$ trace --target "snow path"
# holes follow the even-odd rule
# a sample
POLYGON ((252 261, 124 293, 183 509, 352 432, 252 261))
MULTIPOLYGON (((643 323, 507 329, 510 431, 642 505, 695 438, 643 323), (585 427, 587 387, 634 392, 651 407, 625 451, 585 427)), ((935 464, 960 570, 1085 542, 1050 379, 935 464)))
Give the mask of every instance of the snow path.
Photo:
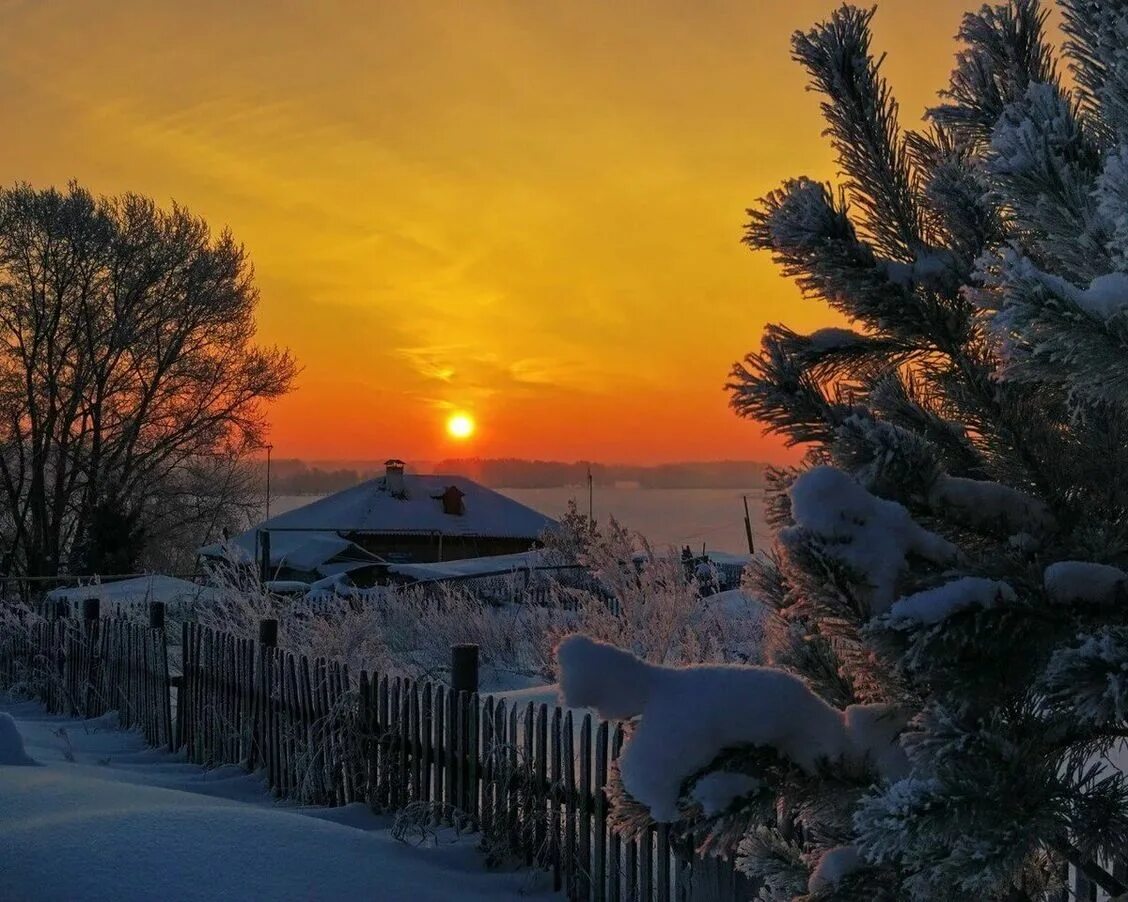
POLYGON ((173 755, 147 747, 137 733, 116 731, 113 715, 87 722, 45 715, 39 705, 0 699, 0 710, 12 714, 28 754, 42 766, 0 765, 0 896, 12 902, 67 899, 111 900, 264 898, 274 900, 431 900, 524 898, 545 881, 537 872, 486 872, 474 837, 424 847, 399 843, 388 834, 389 818, 375 816, 361 803, 336 809, 286 807, 269 797, 258 778, 232 766, 208 772, 173 755))

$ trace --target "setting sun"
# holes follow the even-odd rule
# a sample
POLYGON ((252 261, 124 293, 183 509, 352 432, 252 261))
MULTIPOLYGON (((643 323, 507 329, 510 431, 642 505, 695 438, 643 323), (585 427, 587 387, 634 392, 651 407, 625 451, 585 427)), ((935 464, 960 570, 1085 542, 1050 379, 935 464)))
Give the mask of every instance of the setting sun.
POLYGON ((475 432, 475 423, 471 417, 462 413, 451 415, 447 422, 447 431, 453 437, 460 440, 468 438, 475 432))

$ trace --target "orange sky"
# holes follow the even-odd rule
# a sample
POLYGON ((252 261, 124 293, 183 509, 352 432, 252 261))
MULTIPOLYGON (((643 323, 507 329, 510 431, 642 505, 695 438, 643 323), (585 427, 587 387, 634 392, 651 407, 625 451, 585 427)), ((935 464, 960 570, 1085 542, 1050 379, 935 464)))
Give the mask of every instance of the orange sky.
MULTIPOLYGON (((252 253, 262 294, 261 335, 293 349, 304 367, 296 392, 271 410, 276 456, 315 458, 510 456, 650 462, 681 459, 782 458, 780 446, 729 412, 722 388, 731 362, 757 346, 763 323, 780 319, 802 330, 829 323, 829 315, 738 243, 746 206, 787 176, 833 176, 814 97, 789 57, 789 33, 829 13, 838 0, 726 0, 442 2, 114 2, 0 2, 0 102, 7 113, 0 168, 5 183, 61 184, 74 177, 99 194, 132 190, 183 203, 218 227, 228 225, 252 253), (442 422, 453 407, 473 412, 479 431, 462 446, 443 436, 442 422)), ((959 16, 972 0, 884 0, 875 31, 908 123, 915 123, 950 69, 959 16)))

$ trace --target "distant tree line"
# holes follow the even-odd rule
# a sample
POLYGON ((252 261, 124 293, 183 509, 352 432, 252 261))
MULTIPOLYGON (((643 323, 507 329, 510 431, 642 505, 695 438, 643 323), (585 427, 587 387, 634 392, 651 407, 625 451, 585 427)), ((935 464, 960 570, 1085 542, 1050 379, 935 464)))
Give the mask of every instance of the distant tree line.
POLYGON ((623 464, 604 464, 582 461, 569 463, 552 461, 509 459, 449 459, 435 464, 435 471, 469 476, 489 486, 521 488, 545 488, 586 484, 589 468, 594 484, 606 486, 622 483, 636 483, 643 488, 747 488, 762 484, 765 465, 752 461, 683 462, 651 466, 623 464))
POLYGON ((384 468, 383 464, 362 468, 351 467, 329 468, 313 465, 308 465, 299 460, 287 460, 272 463, 271 482, 271 495, 322 495, 342 490, 356 485, 363 481, 383 474, 384 468))
MULTIPOLYGON (((585 462, 566 462, 512 459, 447 459, 426 466, 427 471, 444 474, 465 476, 492 487, 517 488, 551 488, 586 484, 589 465, 595 485, 606 486, 622 483, 636 483, 643 488, 750 488, 762 485, 765 465, 749 461, 688 462, 653 466, 589 464, 585 462)), ((299 460, 284 460, 272 464, 272 494, 327 494, 352 486, 383 473, 383 463, 336 468, 308 465, 299 460)))

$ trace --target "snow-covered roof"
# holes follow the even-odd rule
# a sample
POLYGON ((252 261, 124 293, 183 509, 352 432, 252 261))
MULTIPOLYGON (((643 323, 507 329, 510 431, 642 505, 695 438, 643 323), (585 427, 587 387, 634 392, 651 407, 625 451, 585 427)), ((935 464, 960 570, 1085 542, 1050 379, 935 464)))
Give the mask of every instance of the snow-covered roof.
MULTIPOLYGON (((382 533, 389 534, 420 533, 489 538, 526 538, 531 541, 556 523, 551 518, 462 476, 404 474, 404 496, 389 494, 384 477, 373 479, 276 516, 234 538, 233 543, 249 555, 255 555, 257 531, 264 529, 271 530, 271 563, 284 563, 297 569, 311 569, 344 552, 350 543, 338 536, 353 533, 382 533), (464 493, 462 514, 445 514, 442 502, 436 498, 452 485, 464 493)), ((224 552, 221 545, 212 545, 200 550, 203 555, 218 556, 224 552)))
POLYGON ((198 600, 208 600, 214 596, 215 589, 185 580, 160 574, 150 574, 144 576, 104 583, 73 587, 59 587, 47 593, 47 599, 51 601, 68 601, 75 603, 88 599, 99 599, 103 604, 115 605, 154 601, 166 602, 198 600))
MULTIPOLYGON (((284 566, 298 571, 321 572, 328 576, 328 569, 342 563, 350 565, 349 569, 374 563, 381 563, 382 559, 339 535, 329 532, 284 531, 271 534, 270 565, 276 568, 284 566)), ((226 558, 250 563, 258 560, 257 533, 259 526, 225 543, 217 543, 199 548, 199 554, 212 558, 226 558)))
POLYGON ((441 562, 410 564, 389 564, 388 572, 421 581, 430 580, 460 578, 527 570, 544 566, 548 560, 548 553, 542 549, 535 549, 528 552, 503 555, 497 555, 441 562))

